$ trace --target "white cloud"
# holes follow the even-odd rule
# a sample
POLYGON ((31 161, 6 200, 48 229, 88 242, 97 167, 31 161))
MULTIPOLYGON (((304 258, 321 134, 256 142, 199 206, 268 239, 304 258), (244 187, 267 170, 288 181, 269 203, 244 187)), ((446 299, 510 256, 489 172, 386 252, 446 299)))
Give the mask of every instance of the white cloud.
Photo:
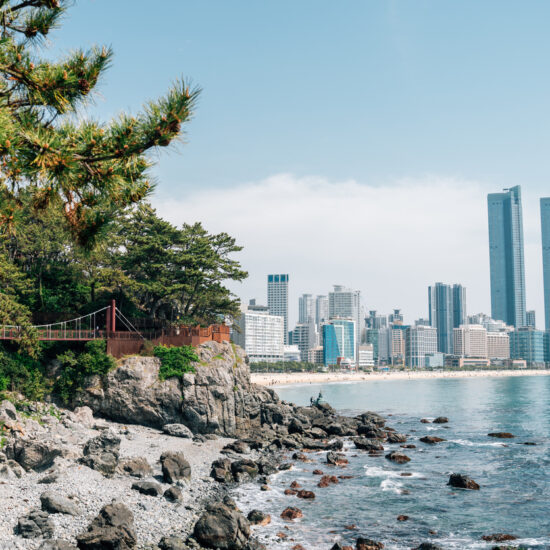
MULTIPOLYGON (((298 297, 302 292, 327 293, 335 283, 361 289, 366 308, 387 312, 396 307, 402 308, 408 322, 427 314, 427 286, 435 281, 460 282, 468 288, 469 312, 490 311, 486 187, 477 182, 431 176, 420 179, 406 179, 378 186, 362 184, 355 181, 331 182, 319 177, 300 178, 287 174, 279 174, 256 183, 249 183, 230 188, 192 192, 180 200, 156 201, 155 205, 162 216, 177 224, 199 221, 211 232, 225 231, 234 236, 246 249, 238 256, 251 275, 247 281, 231 288, 244 300, 255 297, 261 302, 266 302, 266 273, 289 273, 291 285, 291 321, 295 321, 298 297)), ((536 307, 542 325, 542 296, 540 266, 540 228, 534 201, 524 201, 527 273, 528 285, 528 307, 536 307)))

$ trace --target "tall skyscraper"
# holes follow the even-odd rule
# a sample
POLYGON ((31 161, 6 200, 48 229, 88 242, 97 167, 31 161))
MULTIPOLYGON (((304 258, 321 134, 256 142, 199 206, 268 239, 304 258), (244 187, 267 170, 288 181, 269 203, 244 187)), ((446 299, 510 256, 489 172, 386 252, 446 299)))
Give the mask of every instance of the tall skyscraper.
POLYGON ((284 325, 284 344, 288 345, 289 341, 288 332, 288 294, 289 274, 268 274, 268 306, 270 314, 283 317, 284 325))
POLYGON ((325 295, 317 295, 315 302, 315 321, 319 330, 322 324, 323 323, 329 320, 329 312, 328 297, 325 295))
POLYGON ((545 314, 545 326, 547 331, 550 331, 550 198, 541 198, 541 216, 542 238, 543 260, 544 292, 545 314))
POLYGON ((453 329, 465 324, 467 319, 466 312, 466 290, 461 284, 450 285, 438 282, 428 288, 429 305, 429 321, 431 326, 437 328, 438 346, 438 351, 442 353, 453 354, 453 329))
POLYGON ((437 352, 437 331, 435 328, 421 325, 408 327, 405 332, 405 362, 406 366, 416 368, 425 366, 425 361, 426 355, 432 355, 437 352))
POLYGON ((334 319, 323 325, 324 359, 324 365, 331 366, 337 365, 340 359, 348 360, 352 363, 356 363, 355 324, 353 320, 345 319, 334 319))
POLYGON ((313 298, 311 294, 304 294, 299 297, 299 314, 298 323, 302 324, 315 322, 315 311, 313 298))
POLYGON ((361 322, 360 290, 352 290, 339 285, 334 285, 333 291, 328 294, 329 306, 329 318, 332 319, 340 318, 345 319, 350 319, 354 321, 356 334, 355 339, 356 346, 360 344, 361 322))
POLYGON ((525 327, 526 320, 524 249, 521 192, 520 186, 516 186, 499 193, 488 194, 488 201, 491 297, 492 319, 500 320, 516 327, 525 327))
POLYGON ((526 326, 536 328, 536 311, 534 310, 527 310, 526 313, 526 326))

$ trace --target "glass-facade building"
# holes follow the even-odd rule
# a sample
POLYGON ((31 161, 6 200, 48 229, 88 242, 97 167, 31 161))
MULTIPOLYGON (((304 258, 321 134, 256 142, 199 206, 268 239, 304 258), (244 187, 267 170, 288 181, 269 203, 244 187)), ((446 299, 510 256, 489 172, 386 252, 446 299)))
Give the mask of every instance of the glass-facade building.
POLYGON ((467 319, 466 308, 466 288, 459 284, 451 285, 438 282, 428 288, 429 308, 429 321, 431 326, 437 329, 438 352, 449 354, 453 354, 453 329, 465 324, 467 319))
POLYGON ((288 328, 288 294, 289 274, 268 274, 268 305, 269 313, 272 315, 283 317, 284 323, 284 344, 288 345, 289 341, 288 328))
POLYGON ((526 327, 525 273, 524 262, 524 246, 522 213, 521 190, 520 186, 516 186, 499 193, 488 194, 488 201, 491 298, 492 318, 517 327, 526 327))
POLYGON ((510 342, 510 357, 513 359, 521 359, 526 361, 528 365, 539 366, 543 365, 547 359, 546 347, 547 341, 547 336, 544 331, 538 330, 531 327, 523 327, 517 329, 509 334, 510 342))
POLYGON ((550 198, 542 198, 540 202, 541 204, 541 217, 542 239, 543 263, 544 298, 545 310, 545 326, 547 331, 550 331, 550 198))
POLYGON ((355 321, 345 319, 334 319, 323 325, 323 336, 324 364, 327 366, 334 366, 339 364, 339 359, 349 359, 352 363, 356 363, 355 321))

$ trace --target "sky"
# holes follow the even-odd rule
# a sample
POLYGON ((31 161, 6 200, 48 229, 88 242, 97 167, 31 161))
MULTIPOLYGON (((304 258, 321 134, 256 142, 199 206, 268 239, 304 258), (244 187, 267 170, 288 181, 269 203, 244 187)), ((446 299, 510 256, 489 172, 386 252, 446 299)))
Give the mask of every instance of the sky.
POLYGON ((177 224, 201 221, 209 231, 231 233, 245 249, 237 256, 251 275, 244 283, 230 286, 245 301, 253 297, 266 302, 266 273, 290 273, 291 324, 296 320, 298 296, 302 293, 326 294, 334 283, 361 289, 365 308, 386 312, 401 307, 408 323, 427 314, 427 286, 437 281, 466 285, 469 312, 490 312, 490 300, 486 194, 519 184, 523 192, 527 295, 527 308, 537 310, 537 325, 543 326, 543 307, 539 196, 550 196, 550 35, 547 31, 550 9, 548 1, 466 0, 369 1, 283 0, 264 2, 237 0, 163 0, 157 4, 140 0, 78 0, 69 12, 63 26, 51 36, 48 55, 56 57, 66 50, 98 44, 112 45, 115 59, 85 116, 107 119, 123 111, 137 112, 144 102, 161 96, 176 78, 183 77, 202 89, 194 119, 186 127, 186 144, 155 156, 156 191, 151 200, 161 214, 177 224))

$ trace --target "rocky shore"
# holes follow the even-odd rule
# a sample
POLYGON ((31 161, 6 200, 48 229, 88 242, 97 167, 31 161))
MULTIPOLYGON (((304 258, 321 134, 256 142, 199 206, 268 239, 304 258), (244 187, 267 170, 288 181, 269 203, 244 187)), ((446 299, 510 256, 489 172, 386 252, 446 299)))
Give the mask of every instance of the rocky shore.
MULTIPOLYGON (((285 493, 289 499, 278 519, 290 525, 302 516, 304 505, 315 502, 316 492, 346 481, 344 448, 352 445, 357 453, 383 457, 395 464, 405 464, 416 445, 390 427, 382 416, 369 411, 353 418, 340 416, 326 403, 302 408, 279 400, 274 392, 251 384, 246 359, 240 350, 228 344, 207 343, 200 348, 196 374, 187 374, 181 379, 158 380, 158 360, 131 356, 105 377, 91 379, 70 410, 47 404, 3 401, 0 407, 0 423, 3 434, 0 456, 0 501, 3 505, 0 523, 0 541, 10 548, 52 550, 144 549, 155 550, 259 550, 272 547, 287 534, 260 543, 259 536, 272 519, 259 509, 240 511, 231 497, 240 483, 257 483, 267 496, 275 474, 315 462, 311 487, 290 486, 285 493)), ((383 548, 383 543, 358 534, 353 547, 334 544, 332 550, 373 550, 383 548)), ((479 484, 459 471, 448 478, 449 485, 464 490, 479 490, 479 484)), ((417 548, 435 550, 439 547, 427 541, 417 548)), ((420 445, 437 445, 438 438, 433 437, 420 445)), ((295 543, 292 550, 313 550, 295 543)), ((445 423, 447 419, 439 417, 432 422, 445 423)))

